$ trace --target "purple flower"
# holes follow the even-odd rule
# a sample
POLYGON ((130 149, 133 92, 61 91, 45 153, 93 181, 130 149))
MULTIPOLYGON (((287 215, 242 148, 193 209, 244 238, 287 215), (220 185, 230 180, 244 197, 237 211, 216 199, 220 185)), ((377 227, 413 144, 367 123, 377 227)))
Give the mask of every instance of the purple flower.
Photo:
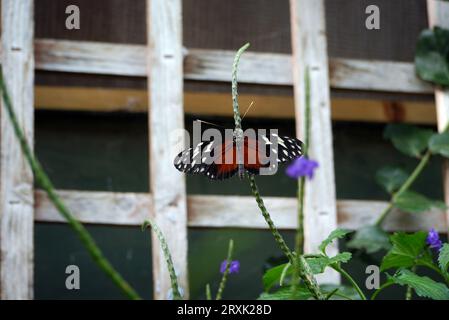
POLYGON ((429 232, 427 238, 426 237, 426 242, 429 246, 430 248, 435 249, 438 251, 440 250, 443 244, 439 237, 439 235, 435 229, 433 227, 429 232))
MULTIPOLYGON (((240 263, 238 260, 234 260, 230 262, 229 273, 238 273, 240 268, 240 263)), ((220 268, 220 272, 223 274, 225 272, 227 263, 227 260, 224 260, 221 265, 220 268)))
POLYGON ((289 177, 296 179, 300 177, 306 176, 310 179, 314 178, 313 177, 314 171, 318 166, 318 164, 315 160, 310 160, 304 157, 299 157, 301 158, 298 158, 287 168, 286 173, 289 177))

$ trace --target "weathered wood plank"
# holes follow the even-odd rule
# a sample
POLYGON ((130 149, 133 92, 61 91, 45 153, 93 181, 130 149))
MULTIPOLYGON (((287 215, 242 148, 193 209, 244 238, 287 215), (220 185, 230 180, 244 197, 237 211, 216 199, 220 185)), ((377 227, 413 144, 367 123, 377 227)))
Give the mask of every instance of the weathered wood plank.
MULTIPOLYGON (((449 2, 446 2, 434 0, 427 0, 429 27, 439 26, 448 29, 449 29, 449 2)), ((449 90, 445 89, 435 88, 435 99, 437 114, 437 125, 440 132, 444 130, 449 124, 449 90)), ((449 204, 449 163, 446 159, 443 166, 443 179, 444 195, 446 204, 449 204)), ((446 220, 449 221, 449 209, 446 212, 446 220)))
MULTIPOLYGON (((297 134, 304 142, 305 130, 305 123, 304 116, 306 108, 305 79, 306 71, 308 67, 310 78, 310 135, 309 157, 319 162, 319 167, 313 179, 306 181, 304 207, 304 253, 317 253, 319 243, 337 227, 336 197, 333 154, 329 78, 328 70, 327 43, 325 25, 324 0, 290 0, 290 6, 292 37, 293 69, 295 106, 297 134)), ((339 274, 332 269, 320 276, 319 280, 325 283, 340 283, 339 274)), ((332 256, 338 253, 338 245, 334 244, 328 247, 328 252, 332 256)))
MULTIPOLYGON (((39 39, 35 41, 36 61, 36 69, 40 70, 143 77, 146 76, 146 47, 141 45, 116 44, 95 42, 60 40, 48 39, 39 39)), ((329 61, 330 79, 331 87, 341 89, 351 89, 414 93, 432 93, 432 87, 416 77, 414 67, 412 63, 334 58, 329 61)), ((239 66, 239 82, 272 85, 292 85, 291 56, 286 54, 263 53, 247 52, 247 59, 242 60, 239 66)), ((188 80, 215 81, 229 82, 229 65, 232 65, 234 52, 223 50, 208 50, 191 48, 187 50, 184 62, 184 78, 188 80)))
MULTIPOLYGON (((134 112, 146 112, 148 108, 147 90, 117 88, 35 86, 35 107, 39 109, 57 110, 109 112, 117 111, 134 112)), ((334 98, 331 101, 332 119, 336 121, 399 122, 422 124, 436 124, 436 114, 435 105, 430 102, 396 101, 396 102, 377 100, 334 98)), ((288 118, 294 118, 294 102, 292 96, 242 94, 238 96, 242 105, 249 105, 253 100, 257 107, 252 109, 245 117, 288 118)), ((210 115, 217 116, 232 116, 232 111, 229 107, 230 96, 226 93, 206 92, 193 92, 185 91, 184 96, 184 112, 203 116, 210 115)))
MULTIPOLYGON (((170 147, 173 143, 172 139, 175 132, 184 127, 183 92, 182 13, 181 0, 147 0, 148 56, 148 85, 150 106, 149 111, 150 170, 153 214, 153 218, 165 235, 171 252, 180 285, 184 293, 184 297, 188 298, 187 239, 187 216, 185 176, 173 169, 173 162, 174 156, 170 147)), ((152 247, 153 251, 154 299, 166 299, 171 286, 166 264, 159 242, 153 233, 152 247)))
MULTIPOLYGON (((152 209, 152 198, 150 194, 137 193, 92 192, 69 190, 59 190, 58 193, 74 214, 81 222, 94 224, 140 226, 152 209)), ((211 196, 193 195, 187 197, 188 211, 188 227, 209 228, 224 228, 267 229, 266 223, 252 197, 246 196, 211 196)), ((348 200, 339 200, 337 203, 339 227, 354 230, 368 224, 374 223, 388 203, 382 201, 348 200)), ((447 225, 444 211, 436 209, 422 214, 410 214, 396 211, 387 218, 384 225, 387 231, 406 231, 427 230, 435 226, 439 232, 447 232, 447 225)), ((291 230, 296 229, 296 216, 297 202, 296 198, 277 197, 265 197, 266 204, 270 209, 274 221, 280 229, 291 230)), ((43 191, 37 190, 35 194, 35 220, 39 222, 52 222, 65 223, 65 221, 55 209, 43 191)))
MULTIPOLYGON (((14 134, 12 126, 2 105, 1 130, 1 163, 0 212, 0 299, 33 299, 33 179, 31 171, 23 155, 18 141, 14 134)), ((33 17, 34 9, 32 0, 1 0, 1 39, 3 51, 2 60, 4 79, 19 121, 29 143, 33 145, 33 129, 34 109, 33 104, 34 68, 33 45, 34 23, 33 17)))

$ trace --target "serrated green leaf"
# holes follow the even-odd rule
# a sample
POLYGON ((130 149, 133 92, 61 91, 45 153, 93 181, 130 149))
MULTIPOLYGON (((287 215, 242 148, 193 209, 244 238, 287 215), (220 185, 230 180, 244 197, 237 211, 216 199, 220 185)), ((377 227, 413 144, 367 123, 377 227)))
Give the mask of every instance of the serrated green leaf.
POLYGON ((284 287, 286 288, 282 288, 275 292, 271 293, 264 292, 259 296, 258 300, 306 300, 311 298, 312 294, 304 287, 298 287, 294 292, 291 287, 284 287))
POLYGON ((404 169, 396 167, 388 166, 382 168, 377 171, 376 176, 376 182, 384 188, 387 192, 391 194, 398 190, 403 184, 407 179, 409 175, 404 169))
POLYGON ((418 39, 415 54, 415 66, 418 76, 424 80, 429 81, 435 84, 443 86, 449 86, 449 30, 448 30, 437 27, 432 30, 428 29, 422 31, 418 39))
POLYGON ((398 196, 394 198, 394 205, 401 210, 406 212, 413 213, 418 213, 429 210, 433 207, 444 208, 446 207, 444 202, 430 199, 423 195, 413 191, 407 190, 398 196))
POLYGON ((442 271, 447 274, 448 273, 449 261, 449 244, 447 243, 445 243, 441 249, 440 248, 438 259, 439 266, 442 271))
MULTIPOLYGON (((263 276, 263 280, 264 290, 267 291, 271 289, 274 285, 278 284, 280 280, 285 267, 287 266, 287 263, 268 269, 263 276)), ((290 267, 289 271, 287 271, 285 275, 290 274, 291 274, 292 270, 290 267)))
POLYGON ((390 280, 399 285, 404 286, 409 286, 414 289, 417 295, 421 297, 425 297, 430 298, 436 300, 449 300, 449 289, 442 283, 437 282, 425 276, 419 276, 407 269, 403 269, 393 276, 389 276, 389 280, 390 280))
POLYGON ((349 230, 339 229, 335 229, 337 230, 332 231, 329 235, 319 246, 319 250, 325 254, 326 247, 336 239, 342 238, 350 232, 349 230))
POLYGON ((332 264, 337 263, 345 263, 349 261, 353 255, 349 252, 342 252, 333 257, 329 257, 325 256, 307 258, 307 262, 309 265, 311 269, 314 274, 319 274, 324 272, 326 268, 332 264))
POLYGON ((426 150, 428 146, 428 142, 430 138, 434 133, 433 131, 428 129, 424 129, 414 126, 406 124, 390 124, 385 127, 384 133, 384 138, 391 140, 396 149, 409 156, 414 157, 420 157, 424 150, 426 150))
POLYGON ((391 249, 383 259, 381 266, 382 271, 392 268, 404 268, 411 267, 416 264, 421 265, 428 263, 428 264, 432 264, 432 259, 426 250, 426 241, 427 233, 420 231, 413 234, 407 234, 403 232, 398 232, 390 236, 390 240, 393 245, 391 249))
POLYGON ((391 247, 389 240, 388 234, 379 227, 374 225, 372 225, 363 227, 356 231, 354 236, 351 241, 346 244, 349 248, 365 250, 368 253, 373 253, 378 251, 382 249, 389 250, 391 247))
POLYGON ((429 147, 430 151, 434 154, 438 154, 443 156, 449 158, 449 132, 445 132, 440 134, 435 134, 430 138, 429 143, 429 147))

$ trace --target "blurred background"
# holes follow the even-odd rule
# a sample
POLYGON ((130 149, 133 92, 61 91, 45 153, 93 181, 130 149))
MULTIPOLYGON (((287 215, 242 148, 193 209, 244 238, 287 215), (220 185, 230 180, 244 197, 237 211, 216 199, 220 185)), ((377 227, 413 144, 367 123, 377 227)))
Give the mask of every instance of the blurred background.
MULTIPOLYGON (((37 71, 35 80, 38 87, 45 89, 36 91, 35 139, 37 155, 58 189, 133 192, 148 192, 148 137, 146 101, 142 96, 147 88, 146 78, 37 71), (106 103, 95 89, 112 91, 125 89, 136 94, 124 104, 112 106, 118 111, 105 112, 106 103), (60 87, 93 89, 84 92, 78 103, 60 87)), ((387 200, 388 196, 374 181, 375 170, 387 164, 398 164, 412 169, 416 163, 398 152, 381 136, 385 123, 405 121, 434 128, 436 121, 433 94, 413 94, 340 90, 332 89, 333 140, 337 194, 338 199, 387 200), (425 111, 422 116, 413 118, 411 105, 425 111)), ((326 5, 326 21, 329 57, 413 62, 416 39, 421 31, 428 26, 425 0, 345 0, 335 1, 327 0, 326 5), (381 13, 381 30, 367 30, 364 26, 366 17, 365 8, 371 4, 379 5, 381 13)), ((251 43, 250 51, 291 54, 289 0, 183 0, 183 44, 187 48, 235 50, 247 41, 251 43)), ((265 267, 283 260, 270 232, 258 230, 189 228, 189 275, 191 299, 205 298, 205 285, 209 282, 214 290, 220 280, 219 265, 226 256, 228 240, 233 237, 235 244, 235 256, 241 263, 240 273, 230 277, 223 298, 254 299, 262 292, 262 275, 265 267)), ((57 0, 35 0, 35 37, 146 45, 145 0, 57 0), (72 4, 79 6, 81 14, 81 29, 68 31, 65 27, 65 8, 72 4)), ((121 294, 97 268, 68 226, 64 224, 38 222, 35 226, 35 299, 123 298, 121 294), (81 269, 81 290, 70 291, 65 288, 65 266, 76 263, 81 269)), ((144 298, 152 298, 151 248, 149 235, 136 227, 88 225, 89 229, 107 256, 144 298)), ((257 96, 256 103, 243 122, 245 127, 280 128, 282 134, 295 135, 293 87, 240 84, 240 95, 257 96), (272 109, 279 110, 278 116, 258 110, 258 100, 273 101, 272 109)), ((197 118, 233 128, 230 100, 224 104, 220 94, 230 94, 230 83, 185 81, 184 89, 189 98, 185 103, 185 127, 191 129, 193 120, 197 118), (206 115, 199 110, 205 105, 210 106, 206 115)), ((212 183, 200 176, 187 176, 187 194, 250 195, 248 183, 233 179, 220 183, 212 183)), ((295 196, 297 183, 285 175, 282 168, 274 177, 258 179, 262 196, 295 196)), ((442 199, 441 163, 434 159, 418 182, 416 189, 431 197, 442 199)), ((379 264, 375 257, 357 255, 348 266, 348 271, 364 284, 366 264, 379 264)), ((401 287, 385 291, 384 298, 402 298, 404 294, 401 287)), ((284 231, 286 237, 293 245, 294 231, 284 231)))

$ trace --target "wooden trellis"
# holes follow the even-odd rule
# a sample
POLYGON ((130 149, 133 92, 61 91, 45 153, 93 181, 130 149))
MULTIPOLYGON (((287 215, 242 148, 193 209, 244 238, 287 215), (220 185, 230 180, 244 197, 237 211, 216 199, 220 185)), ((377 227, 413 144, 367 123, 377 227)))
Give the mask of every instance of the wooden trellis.
MULTIPOLYGON (((187 49, 187 56, 183 56, 181 0, 147 0, 148 46, 42 39, 33 40, 33 0, 2 0, 2 56, 1 61, 14 106, 29 141, 33 143, 33 96, 34 69, 40 70, 125 76, 148 77, 148 94, 138 91, 122 93, 111 99, 136 98, 140 108, 149 104, 151 194, 73 191, 59 191, 62 197, 81 222, 123 225, 140 225, 147 216, 152 216, 167 236, 181 284, 187 297, 188 291, 187 270, 187 227, 216 227, 267 228, 252 197, 187 195, 184 177, 172 168, 172 160, 167 152, 170 130, 183 128, 183 79, 202 81, 229 81, 233 52, 218 50, 187 49)), ((321 240, 336 226, 355 229, 374 221, 387 204, 381 201, 336 200, 335 192, 329 88, 412 93, 432 93, 434 88, 416 78, 412 63, 347 59, 327 59, 324 7, 324 0, 290 0, 293 55, 247 52, 242 59, 239 77, 239 82, 273 85, 293 85, 295 89, 295 105, 298 135, 302 134, 300 123, 304 103, 303 76, 306 64, 311 68, 311 87, 313 100, 312 123, 313 133, 312 156, 320 161, 321 167, 309 188, 315 191, 306 195, 305 237, 306 251, 313 251, 321 240)), ((33 299, 33 221, 64 222, 42 191, 33 190, 32 176, 24 160, 6 117, 1 118, 0 257, 0 291, 2 299, 33 299)), ((386 230, 407 230, 426 229, 437 226, 439 232, 447 232, 449 214, 435 209, 423 215, 410 215, 395 211, 385 222, 386 230)), ((296 198, 267 197, 266 202, 276 224, 283 229, 294 229, 296 225, 296 198)), ((169 286, 168 277, 158 244, 154 241, 153 249, 154 295, 155 299, 166 299, 169 286)), ((66 98, 69 108, 74 106, 69 103, 84 103, 78 89, 37 87, 35 104, 51 105, 58 93, 71 94, 75 101, 66 98)), ((439 24, 449 28, 449 4, 434 0, 427 0, 430 25, 439 24)), ((449 96, 447 92, 435 91, 439 129, 449 120, 449 96)), ((416 106, 407 106, 408 110, 421 110, 416 119, 429 111, 428 105, 420 109, 416 106)), ((321 280, 339 282, 338 275, 329 273, 321 280)), ((445 202, 449 203, 449 178, 445 178, 445 202)), ((114 110, 114 102, 106 101, 103 111, 114 110)), ((196 112, 213 113, 204 107, 197 108, 196 112)), ((374 113, 365 119, 382 120, 374 113)), ((128 110, 133 112, 135 105, 129 105, 128 110)), ((117 94, 107 90, 104 95, 117 94)), ((265 115, 271 116, 268 107, 265 115)), ((447 168, 444 177, 449 176, 447 168)))

